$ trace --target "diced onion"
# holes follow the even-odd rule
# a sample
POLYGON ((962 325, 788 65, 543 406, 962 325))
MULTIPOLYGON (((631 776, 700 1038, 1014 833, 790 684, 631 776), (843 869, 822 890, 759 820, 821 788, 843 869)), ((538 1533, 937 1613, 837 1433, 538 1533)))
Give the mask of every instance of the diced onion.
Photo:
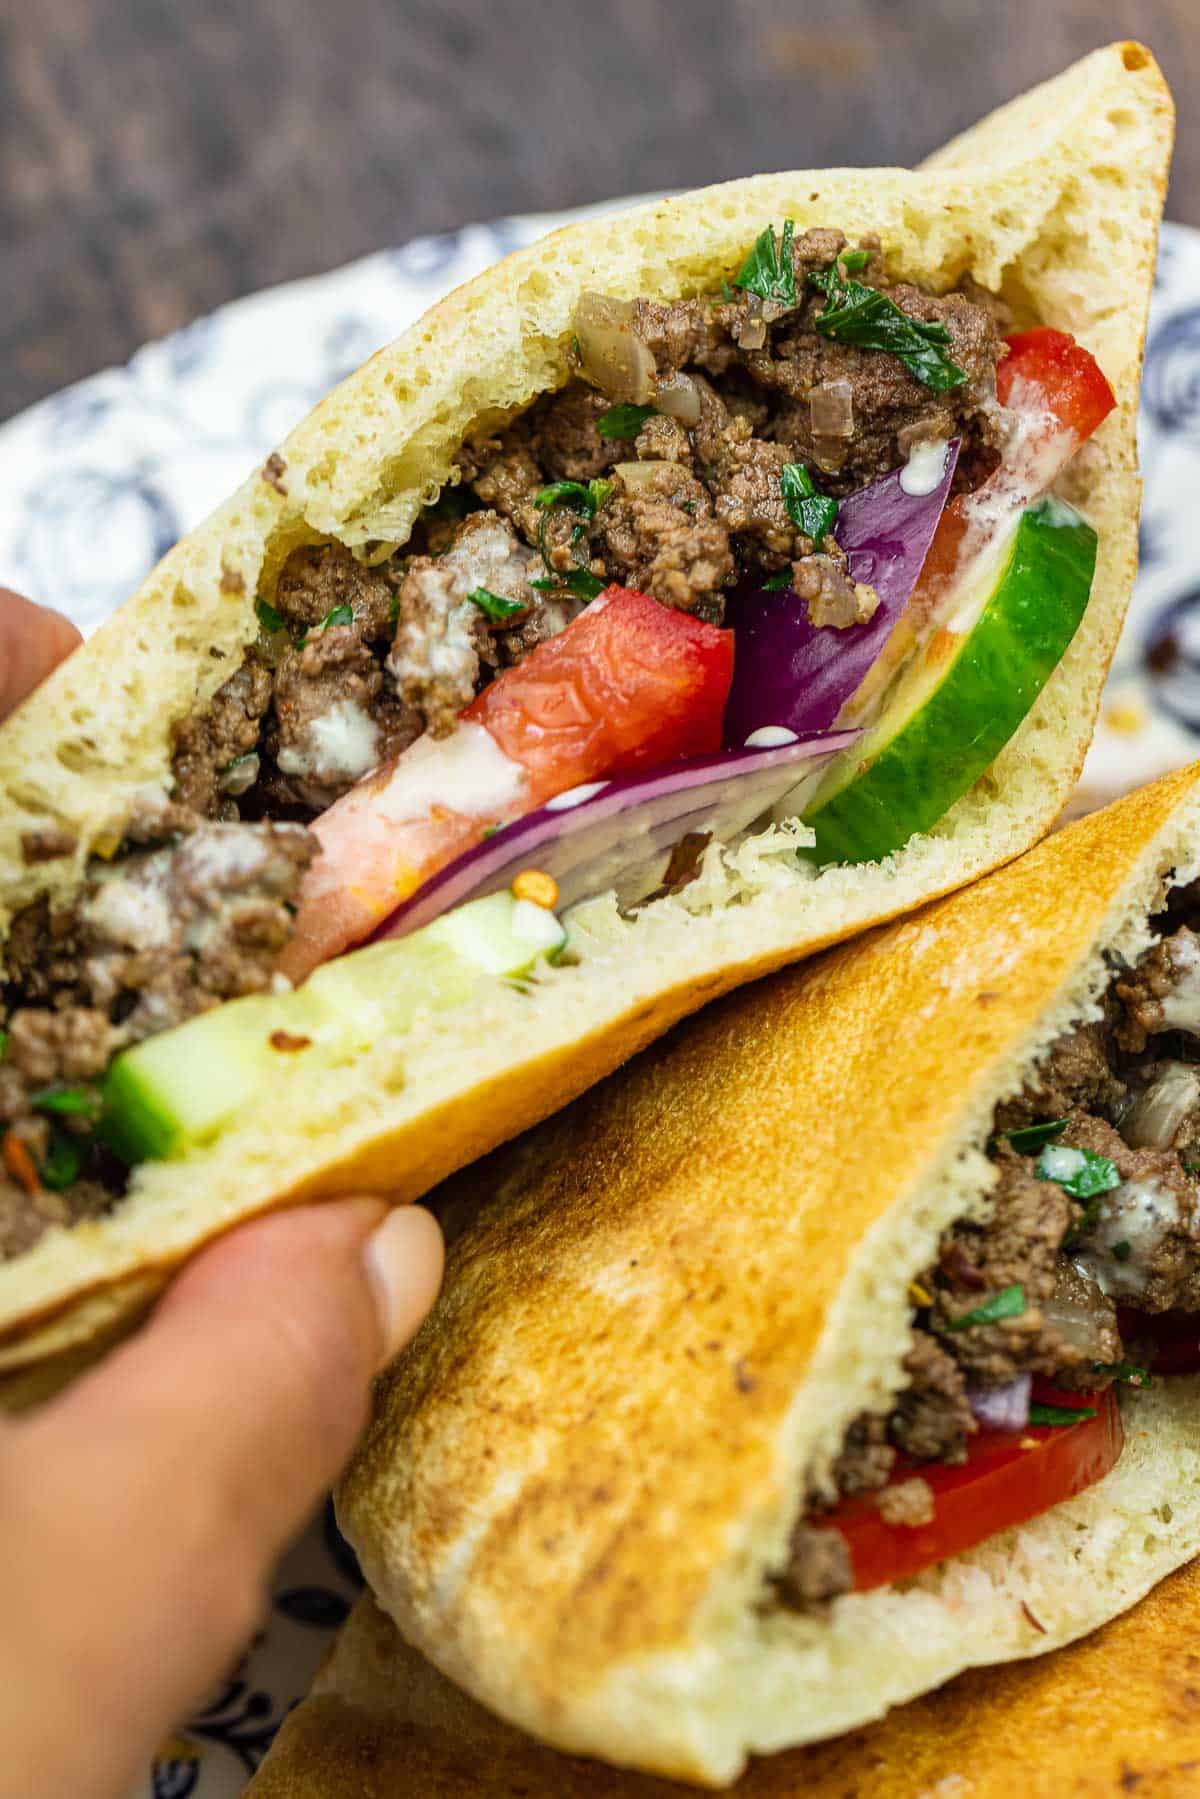
POLYGON ((656 366, 649 348, 632 328, 633 303, 585 292, 581 297, 574 314, 573 327, 579 345, 583 371, 607 396, 616 402, 645 404, 654 403, 656 390, 656 366))
POLYGON ((1024 1373, 1002 1386, 991 1388, 972 1386, 967 1388, 967 1396, 972 1412, 979 1422, 988 1428, 1013 1431, 1025 1428, 1028 1423, 1032 1378, 1031 1373, 1024 1373))
POLYGON ((248 791, 257 781, 260 771, 260 758, 257 753, 249 753, 235 759, 223 771, 217 781, 217 790, 224 794, 237 797, 248 791))
POLYGON ((1171 1147, 1182 1124, 1200 1103, 1200 1070, 1189 1064, 1177 1061, 1166 1061, 1160 1065, 1153 1081, 1136 1099, 1122 1121, 1122 1133, 1132 1147, 1164 1150, 1171 1147))
POLYGON ((819 385, 813 388, 810 395, 810 420, 813 436, 839 439, 852 437, 854 426, 852 384, 844 378, 819 385))
POLYGON ((764 317, 762 301, 757 295, 750 294, 746 295, 746 312, 734 330, 735 339, 740 349, 752 351, 761 349, 766 341, 766 322, 764 317))
POLYGON ((655 404, 659 411, 690 428, 698 423, 701 415, 701 394, 696 382, 688 375, 677 372, 658 382, 655 404))
POLYGON ((676 464, 665 460, 652 459, 640 461, 625 462, 615 465, 614 473, 620 476, 625 486, 631 490, 650 485, 660 472, 666 470, 676 474, 679 472, 676 464))

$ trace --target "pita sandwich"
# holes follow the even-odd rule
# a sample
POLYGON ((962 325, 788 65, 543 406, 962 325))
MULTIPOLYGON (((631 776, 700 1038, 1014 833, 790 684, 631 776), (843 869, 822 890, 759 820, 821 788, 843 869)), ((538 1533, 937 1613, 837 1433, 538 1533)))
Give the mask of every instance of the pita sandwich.
POLYGON ((563 1104, 710 997, 958 885, 1020 852, 1049 827, 1077 777, 1135 570, 1139 489, 1134 433, 1139 365, 1172 129, 1171 98, 1149 52, 1128 42, 1102 50, 956 140, 923 168, 764 175, 578 224, 514 255, 457 291, 337 389, 0 730, 0 900, 7 1040, 0 1065, 0 1369, 18 1399, 127 1330, 181 1261, 216 1233, 271 1207, 359 1189, 405 1200, 563 1104))
POLYGON ((1063 830, 988 879, 711 1008, 557 1117, 449 1183, 438 1202, 455 1236, 443 1295, 415 1345, 381 1380, 374 1419, 339 1492, 338 1515, 372 1589, 406 1639, 487 1708, 559 1749, 702 1784, 731 1782, 751 1758, 851 1731, 973 1667, 1044 1654, 1111 1620, 1200 1549, 1200 1154, 1200 767, 1191 767, 1063 830))

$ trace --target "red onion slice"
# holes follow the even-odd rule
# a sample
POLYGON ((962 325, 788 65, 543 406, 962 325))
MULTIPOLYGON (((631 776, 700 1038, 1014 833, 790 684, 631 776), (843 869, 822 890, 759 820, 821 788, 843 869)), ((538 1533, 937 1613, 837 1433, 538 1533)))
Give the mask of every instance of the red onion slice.
POLYGON ((784 725, 802 736, 832 728, 845 702, 856 692, 884 648, 915 587, 949 492, 959 450, 957 438, 948 445, 941 479, 928 494, 906 494, 901 483, 904 470, 897 470, 842 500, 833 535, 848 557, 850 578, 874 587, 881 601, 868 623, 844 629, 812 626, 804 603, 790 589, 770 590, 744 584, 730 602, 726 622, 736 630, 735 674, 726 713, 725 742, 739 747, 757 726, 784 725))
POLYGON ((648 774, 589 784, 561 794, 544 806, 500 830, 444 868, 395 911, 377 935, 392 938, 419 929, 453 907, 507 887, 521 870, 537 867, 558 882, 561 908, 613 889, 624 906, 644 897, 660 885, 671 850, 688 832, 707 832, 727 841, 779 803, 818 762, 855 742, 862 733, 850 731, 748 748, 684 762, 648 774))
POLYGON ((1032 1373, 1024 1373, 1002 1386, 991 1388, 970 1385, 967 1390, 967 1396, 972 1412, 981 1425, 998 1430, 1013 1431, 1023 1429, 1028 1425, 1032 1378, 1032 1373))

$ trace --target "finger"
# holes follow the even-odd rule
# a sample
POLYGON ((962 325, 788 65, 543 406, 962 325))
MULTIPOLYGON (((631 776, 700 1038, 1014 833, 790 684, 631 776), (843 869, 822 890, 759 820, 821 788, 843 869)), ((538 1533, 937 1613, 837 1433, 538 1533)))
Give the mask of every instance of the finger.
POLYGON ((267 1574, 277 1554, 337 1473, 362 1425, 372 1373, 413 1333, 436 1293, 442 1260, 440 1232, 429 1213, 405 1207, 386 1215, 378 1200, 361 1200, 279 1214, 233 1234, 196 1260, 175 1284, 144 1331, 46 1410, 13 1427, 3 1441, 4 1473, 0 1520, 6 1558, 54 1567, 54 1590, 71 1596, 48 1623, 45 1586, 4 1595, 5 1608, 24 1603, 50 1637, 40 1658, 27 1646, 25 1667, 49 1666, 57 1691, 78 1696, 81 1732, 103 1735, 115 1716, 129 1721, 125 1739, 152 1744, 239 1652, 253 1627, 267 1574))
POLYGON ((37 605, 0 587, 0 719, 14 708, 82 641, 79 631, 61 613, 37 605))

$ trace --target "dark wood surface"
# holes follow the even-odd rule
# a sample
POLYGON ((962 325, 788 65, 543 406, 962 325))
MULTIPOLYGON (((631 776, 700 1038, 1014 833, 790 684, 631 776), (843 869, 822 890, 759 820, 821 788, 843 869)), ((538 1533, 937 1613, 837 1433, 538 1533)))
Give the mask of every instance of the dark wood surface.
POLYGON ((1182 115, 1170 215, 1200 225, 1200 136, 1192 97, 1200 86, 1200 0, 590 0, 136 0, 0 0, 0 418, 229 298, 424 233, 511 211, 551 208, 642 189, 683 186, 773 167, 913 160, 996 103, 1112 37, 1139 36, 1152 45, 1174 86, 1182 115))

